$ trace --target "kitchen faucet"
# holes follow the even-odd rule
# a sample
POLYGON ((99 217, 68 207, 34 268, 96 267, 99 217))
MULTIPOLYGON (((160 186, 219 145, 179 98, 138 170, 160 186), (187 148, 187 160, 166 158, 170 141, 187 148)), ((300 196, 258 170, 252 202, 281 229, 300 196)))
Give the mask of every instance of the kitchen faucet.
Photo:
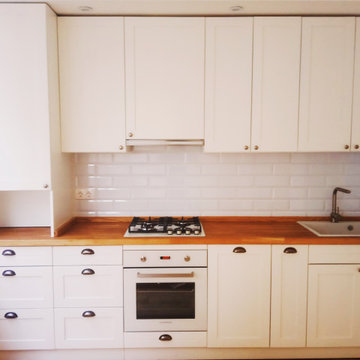
POLYGON ((336 187, 333 191, 332 198, 332 211, 330 215, 332 224, 333 223, 336 223, 340 221, 342 217, 339 212, 339 207, 337 207, 337 193, 338 191, 349 194, 350 192, 351 194, 351 190, 345 189, 340 187, 336 187))

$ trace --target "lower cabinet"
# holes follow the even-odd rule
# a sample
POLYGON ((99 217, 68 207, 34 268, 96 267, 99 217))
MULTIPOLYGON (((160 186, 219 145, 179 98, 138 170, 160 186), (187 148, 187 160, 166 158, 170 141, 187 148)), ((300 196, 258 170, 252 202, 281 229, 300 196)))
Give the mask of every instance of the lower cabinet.
POLYGON ((271 245, 209 245, 208 250, 208 347, 269 347, 270 308, 270 271, 271 245))

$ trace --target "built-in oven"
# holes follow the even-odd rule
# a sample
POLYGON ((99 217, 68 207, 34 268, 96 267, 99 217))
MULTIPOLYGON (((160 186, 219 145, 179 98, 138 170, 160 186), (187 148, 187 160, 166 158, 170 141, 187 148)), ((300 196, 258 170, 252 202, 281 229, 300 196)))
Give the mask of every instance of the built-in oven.
POLYGON ((201 250, 124 250, 124 311, 125 331, 131 332, 142 331, 207 331, 207 250, 201 250))

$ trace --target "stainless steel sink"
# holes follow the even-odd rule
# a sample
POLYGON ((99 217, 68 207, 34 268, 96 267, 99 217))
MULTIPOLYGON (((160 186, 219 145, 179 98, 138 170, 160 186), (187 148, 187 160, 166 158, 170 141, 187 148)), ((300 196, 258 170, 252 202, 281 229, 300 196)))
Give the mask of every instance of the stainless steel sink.
POLYGON ((360 237, 360 221, 343 221, 335 223, 324 221, 299 221, 298 223, 315 234, 320 237, 360 237))

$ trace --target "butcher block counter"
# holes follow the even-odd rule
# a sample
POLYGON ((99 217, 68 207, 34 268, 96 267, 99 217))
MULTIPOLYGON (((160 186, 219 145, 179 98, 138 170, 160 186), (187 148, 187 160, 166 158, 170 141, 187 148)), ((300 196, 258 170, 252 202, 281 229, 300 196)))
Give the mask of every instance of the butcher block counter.
MULTIPOLYGON (((132 218, 116 217, 76 217, 58 229, 54 238, 50 237, 49 228, 0 228, 0 246, 61 246, 84 245, 138 245, 207 244, 298 244, 360 244, 360 237, 318 237, 297 223, 297 221, 330 221, 327 217, 200 217, 206 236, 202 237, 191 236, 187 237, 178 237, 174 235, 169 237, 139 237, 133 238, 123 237, 132 218)), ((344 220, 359 220, 359 218, 344 218, 344 220)))

